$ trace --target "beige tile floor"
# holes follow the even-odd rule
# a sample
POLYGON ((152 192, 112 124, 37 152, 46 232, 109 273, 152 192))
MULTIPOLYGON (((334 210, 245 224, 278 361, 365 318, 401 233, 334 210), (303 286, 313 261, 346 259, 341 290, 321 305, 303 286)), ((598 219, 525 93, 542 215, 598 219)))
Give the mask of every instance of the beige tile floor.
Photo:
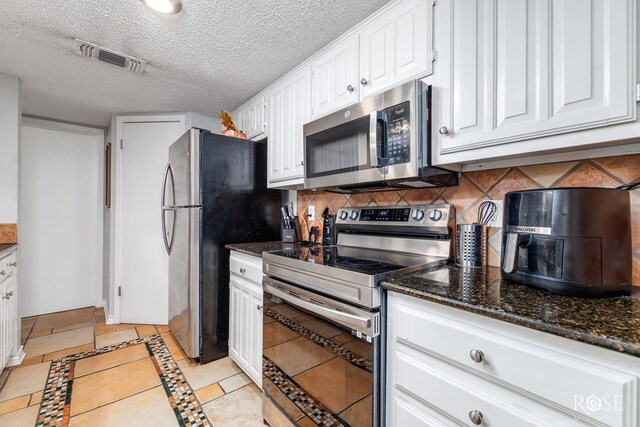
MULTIPOLYGON (((0 388, 0 426, 22 427, 35 425, 51 361, 56 358, 134 339, 160 334, 191 386, 212 424, 216 426, 243 427, 263 426, 260 396, 261 392, 230 358, 226 358, 200 366, 188 359, 167 327, 158 325, 136 325, 130 324, 106 325, 104 311, 100 308, 89 307, 81 309, 22 319, 21 337, 27 357, 20 366, 5 369, 1 377, 4 381, 0 388)), ((177 426, 178 422, 169 403, 158 376, 143 345, 135 345, 107 353, 79 360, 76 364, 74 385, 72 394, 70 426, 177 426)))

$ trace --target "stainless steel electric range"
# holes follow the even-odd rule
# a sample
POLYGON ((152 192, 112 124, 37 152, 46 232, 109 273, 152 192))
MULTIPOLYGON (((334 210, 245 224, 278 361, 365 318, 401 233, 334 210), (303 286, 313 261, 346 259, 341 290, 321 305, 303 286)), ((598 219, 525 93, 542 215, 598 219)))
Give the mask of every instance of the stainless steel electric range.
POLYGON ((353 208, 340 208, 336 221, 337 245, 320 247, 300 247, 263 254, 264 323, 263 330, 263 416, 270 425, 380 426, 384 424, 384 365, 385 303, 380 283, 385 278, 443 264, 451 258, 455 213, 452 204, 353 208))

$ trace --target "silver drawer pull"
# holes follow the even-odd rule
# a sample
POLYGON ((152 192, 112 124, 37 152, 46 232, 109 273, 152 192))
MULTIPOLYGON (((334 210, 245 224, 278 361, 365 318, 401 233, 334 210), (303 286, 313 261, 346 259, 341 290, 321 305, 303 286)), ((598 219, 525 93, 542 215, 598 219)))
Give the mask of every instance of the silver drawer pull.
POLYGON ((256 307, 259 312, 263 307, 262 305, 261 305, 257 305, 257 307, 256 307))
POLYGON ((472 350, 471 350, 469 354, 471 359, 475 362, 478 363, 482 363, 484 360, 484 356, 483 352, 479 350, 474 349, 472 350))
POLYGON ((0 271, 0 275, 4 275, 2 276, 6 275, 6 271, 5 270, 1 270, 3 271, 0 271))
POLYGON ((13 291, 11 291, 9 292, 2 297, 2 299, 7 299, 7 300, 11 298, 12 295, 13 297, 13 291))
POLYGON ((10 263, 7 265, 10 266, 16 267, 17 265, 17 260, 16 262, 10 263))
POLYGON ((242 275, 244 275, 246 273, 246 269, 244 268, 240 268, 240 270, 239 270, 242 275))
POLYGON ((478 410, 474 410, 470 412, 469 413, 469 417, 472 423, 476 425, 481 425, 483 421, 483 417, 482 413, 478 410))

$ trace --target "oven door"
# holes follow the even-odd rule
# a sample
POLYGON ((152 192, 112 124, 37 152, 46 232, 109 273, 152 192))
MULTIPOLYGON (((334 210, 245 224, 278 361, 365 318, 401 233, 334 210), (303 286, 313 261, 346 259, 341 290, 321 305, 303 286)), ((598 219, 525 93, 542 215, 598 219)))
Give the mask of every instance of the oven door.
MULTIPOLYGON (((272 405, 289 419, 293 425, 380 426, 381 337, 378 332, 380 325, 380 313, 367 311, 347 305, 283 282, 266 277, 263 282, 264 294, 263 355, 263 388, 265 395, 265 405, 272 405)), ((268 410, 263 410, 263 414, 269 414, 268 410)))

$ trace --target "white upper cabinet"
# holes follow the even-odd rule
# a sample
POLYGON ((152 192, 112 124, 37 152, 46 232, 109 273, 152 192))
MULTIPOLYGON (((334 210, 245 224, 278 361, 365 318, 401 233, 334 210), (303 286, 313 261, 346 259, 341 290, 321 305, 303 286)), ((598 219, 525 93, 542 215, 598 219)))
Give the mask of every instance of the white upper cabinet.
POLYGON ((312 82, 312 118, 316 118, 354 103, 358 101, 360 83, 358 66, 359 60, 359 34, 353 34, 311 62, 312 82))
MULTIPOLYGON (((441 135, 440 154, 450 154, 467 150, 606 125, 635 119, 634 91, 635 87, 633 0, 600 1, 596 0, 444 0, 438 3, 446 22, 443 39, 442 110, 442 120, 435 127, 441 135)), ((521 152, 534 152, 536 148, 533 142, 521 152)))
POLYGON ((360 55, 360 69, 361 77, 358 81, 362 88, 361 99, 369 95, 411 78, 422 77, 432 73, 432 17, 433 3, 429 0, 406 0, 399 3, 366 25, 361 31, 362 43, 360 55))
POLYGON ((265 101, 263 96, 257 96, 244 104, 232 113, 232 117, 237 128, 245 133, 248 139, 258 140, 264 137, 266 131, 265 114, 265 101))
POLYGON ((245 106, 241 114, 242 116, 242 124, 244 127, 240 130, 244 131, 249 139, 254 139, 262 136, 265 132, 265 121, 264 112, 265 106, 263 97, 257 97, 245 106))
POLYGON ((310 120, 311 97, 311 67, 304 67, 270 89, 266 96, 268 123, 268 184, 270 188, 301 184, 304 172, 303 165, 303 125, 310 120))

